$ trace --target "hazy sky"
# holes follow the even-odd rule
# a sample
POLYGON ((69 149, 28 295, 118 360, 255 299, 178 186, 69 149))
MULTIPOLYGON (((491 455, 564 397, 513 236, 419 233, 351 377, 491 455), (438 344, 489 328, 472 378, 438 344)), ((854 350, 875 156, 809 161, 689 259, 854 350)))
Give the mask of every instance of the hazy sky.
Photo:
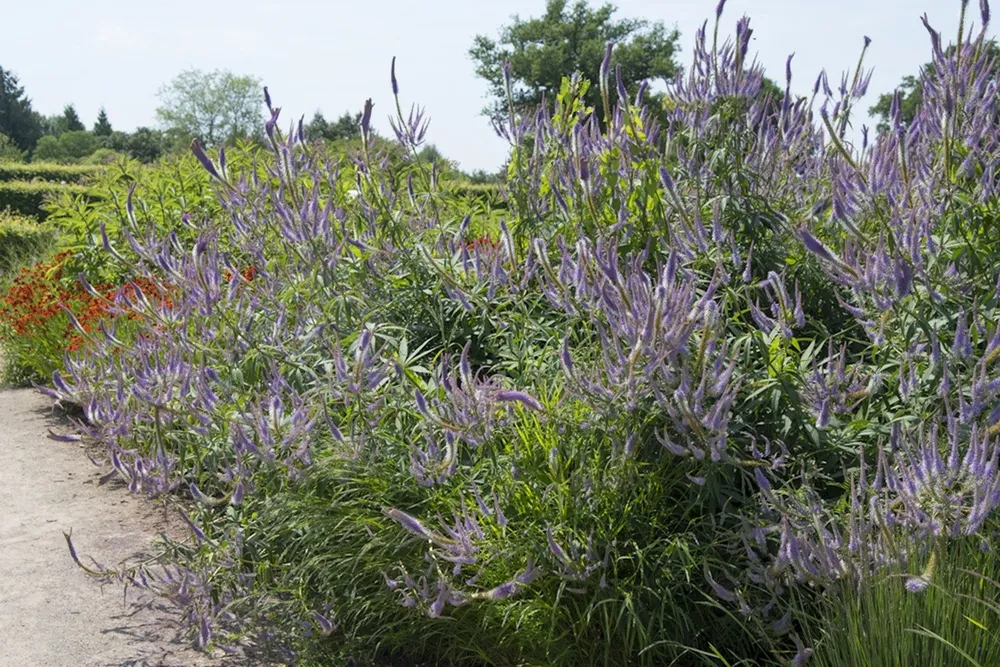
MULTIPOLYGON (((261 0, 130 0, 0 0, 0 65, 17 73, 38 111, 52 115, 72 101, 88 127, 103 104, 116 130, 155 124, 156 90, 184 68, 223 69, 259 76, 269 88, 285 119, 321 109, 328 118, 359 108, 367 96, 374 99, 376 127, 390 133, 386 117, 392 107, 388 64, 397 55, 401 95, 406 106, 412 101, 425 105, 432 119, 428 140, 466 169, 494 169, 502 163, 507 148, 479 113, 485 104, 486 84, 475 77, 467 52, 476 33, 492 35, 513 15, 536 17, 544 11, 545 0, 431 0, 273 1, 261 0)), ((843 69, 853 69, 864 35, 872 37, 867 63, 875 69, 866 106, 929 58, 929 39, 918 18, 925 11, 950 42, 955 39, 960 0, 729 0, 722 23, 727 35, 744 12, 755 30, 751 47, 773 78, 782 82, 785 57, 795 51, 793 89, 805 94, 819 71, 825 67, 834 83, 843 69)), ((713 14, 716 0, 618 0, 618 17, 641 17, 680 29, 681 63, 689 62, 693 33, 701 22, 713 14)), ((970 2, 970 17, 979 22, 978 2, 970 2)))

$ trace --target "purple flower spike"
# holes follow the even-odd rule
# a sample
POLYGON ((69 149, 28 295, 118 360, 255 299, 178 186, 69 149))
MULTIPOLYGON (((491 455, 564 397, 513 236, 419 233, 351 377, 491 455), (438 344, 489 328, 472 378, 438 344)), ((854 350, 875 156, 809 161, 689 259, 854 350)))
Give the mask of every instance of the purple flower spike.
POLYGON ((538 400, 524 392, 513 390, 505 390, 497 392, 496 397, 498 400, 506 402, 517 402, 534 411, 543 411, 543 406, 538 400))
POLYGON ((800 236, 806 249, 818 257, 827 261, 836 262, 837 260, 830 250, 809 232, 804 229, 800 231, 800 236))
POLYGON ((715 10, 715 14, 718 20, 723 15, 725 5, 727 0, 720 0, 717 5, 715 10))
POLYGON ((616 86, 618 95, 622 103, 627 103, 627 91, 623 81, 621 65, 617 65, 615 70, 616 76, 616 86))
POLYGON ((219 180, 222 180, 212 160, 207 156, 199 140, 197 138, 192 141, 191 148, 192 152, 206 170, 215 178, 219 180))
POLYGON ((911 593, 919 593, 925 591, 928 587, 930 582, 929 579, 923 576, 909 578, 905 583, 906 590, 911 593))
POLYGON ((188 517, 187 513, 183 511, 178 511, 181 517, 191 530, 196 539, 199 543, 204 542, 207 538, 203 530, 192 520, 188 517))
POLYGON ((989 24, 990 20, 990 9, 988 0, 980 0, 980 10, 981 14, 982 28, 985 28, 989 24))
POLYGON ((727 602, 734 602, 736 599, 736 595, 721 585, 712 577, 711 573, 706 563, 704 567, 704 576, 707 582, 719 598, 727 602))
POLYGON ((675 191, 675 185, 673 180, 669 172, 665 166, 661 166, 659 171, 660 178, 663 185, 666 190, 672 193, 675 191))
POLYGON ((265 122, 265 131, 268 137, 274 140, 274 132, 278 118, 280 114, 281 108, 279 107, 272 110, 270 119, 265 122))
POLYGON ((273 107, 272 106, 272 102, 267 85, 263 88, 264 94, 264 99, 269 111, 272 111, 273 107))
POLYGON ((418 520, 410 515, 395 508, 384 510, 385 515, 397 522, 407 531, 419 537, 429 540, 434 538, 433 534, 418 520))
POLYGON ((363 112, 360 124, 363 135, 368 136, 370 132, 370 124, 373 106, 372 100, 370 98, 365 101, 363 108, 363 112))
POLYGON ((74 434, 57 434, 50 430, 48 432, 48 438, 55 441, 62 442, 79 442, 82 440, 81 436, 74 434))
POLYGON ((331 621, 324 615, 314 611, 312 615, 317 624, 319 625, 321 634, 324 636, 329 636, 333 631, 335 627, 333 622, 331 621))
POLYGON ((418 409, 424 416, 429 418, 430 414, 426 400, 424 396, 419 389, 415 389, 414 394, 418 409))
POLYGON ((608 41, 606 45, 606 49, 600 68, 600 81, 602 86, 605 86, 610 73, 610 65, 613 48, 613 42, 608 41))
POLYGON ((395 69, 396 57, 394 56, 391 63, 391 83, 392 87, 393 95, 398 95, 399 91, 398 82, 396 76, 395 69))

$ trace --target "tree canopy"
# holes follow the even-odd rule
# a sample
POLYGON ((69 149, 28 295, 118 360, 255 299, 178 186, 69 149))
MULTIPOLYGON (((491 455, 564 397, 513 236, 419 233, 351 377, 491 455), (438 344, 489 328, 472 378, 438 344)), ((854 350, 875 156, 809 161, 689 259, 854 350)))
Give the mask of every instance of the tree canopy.
POLYGON ((65 121, 65 131, 71 132, 76 131, 84 131, 86 128, 80 119, 76 110, 73 104, 67 104, 64 108, 63 113, 63 117, 65 121))
POLYGON ((112 126, 108 118, 105 108, 101 107, 94 125, 93 130, 94 135, 103 137, 110 136, 113 130, 112 126))
POLYGON ((25 157, 25 152, 20 149, 14 143, 7 135, 0 133, 0 162, 23 162, 25 157))
POLYGON ((30 100, 25 94, 24 89, 19 83, 18 77, 13 73, 0 67, 0 132, 8 137, 10 141, 22 151, 29 151, 33 149, 37 141, 42 135, 42 128, 38 115, 33 111, 30 100))
POLYGON ((346 112, 333 122, 327 121, 320 111, 316 111, 312 120, 306 126, 306 135, 311 139, 317 139, 321 138, 330 141, 353 139, 360 136, 360 124, 362 116, 361 112, 354 114, 346 112))
POLYGON ((263 126, 261 83, 257 78, 220 70, 205 72, 193 69, 184 71, 159 90, 161 105, 156 111, 157 116, 166 131, 179 140, 198 138, 207 144, 227 143, 259 134, 263 126))
MULTIPOLYGON (((569 6, 565 0, 548 0, 543 17, 524 20, 515 15, 511 24, 502 27, 498 40, 477 34, 469 53, 476 65, 476 74, 488 82, 492 99, 484 112, 494 116, 503 114, 507 107, 502 63, 509 60, 514 102, 518 108, 530 108, 540 103, 543 96, 553 99, 560 89, 563 77, 577 71, 596 84, 607 42, 614 43, 611 66, 621 65, 624 84, 631 93, 642 80, 672 76, 676 70, 675 56, 679 35, 677 31, 667 31, 662 23, 652 23, 637 19, 614 19, 616 8, 609 3, 593 9, 583 0, 569 6)), ((597 85, 588 90, 585 102, 602 113, 597 85)))

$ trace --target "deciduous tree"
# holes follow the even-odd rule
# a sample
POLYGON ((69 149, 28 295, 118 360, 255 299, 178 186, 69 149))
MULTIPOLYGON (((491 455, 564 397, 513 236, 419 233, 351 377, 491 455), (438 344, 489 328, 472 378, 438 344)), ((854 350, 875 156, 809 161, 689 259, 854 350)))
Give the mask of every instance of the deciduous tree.
MULTIPOLYGON (((675 54, 679 35, 677 31, 667 31, 662 23, 651 23, 638 19, 615 19, 615 6, 607 3, 595 9, 582 0, 571 6, 564 0, 548 0, 543 17, 524 20, 514 15, 511 24, 502 27, 497 40, 481 35, 476 36, 469 53, 476 66, 476 74, 488 82, 492 99, 484 113, 495 116, 505 114, 507 94, 502 68, 503 62, 509 61, 514 104, 521 109, 535 107, 545 95, 551 101, 559 91, 563 77, 577 71, 596 85, 607 42, 615 44, 611 62, 612 67, 621 65, 624 85, 632 93, 642 80, 669 77, 676 71, 675 54)), ((602 113, 598 86, 593 84, 588 91, 585 102, 602 113)))
POLYGON ((163 128, 176 138, 182 140, 197 138, 207 144, 230 143, 238 139, 259 135, 263 125, 261 85, 259 79, 251 76, 241 76, 228 71, 218 70, 207 72, 191 69, 182 72, 159 91, 161 106, 155 111, 163 128))

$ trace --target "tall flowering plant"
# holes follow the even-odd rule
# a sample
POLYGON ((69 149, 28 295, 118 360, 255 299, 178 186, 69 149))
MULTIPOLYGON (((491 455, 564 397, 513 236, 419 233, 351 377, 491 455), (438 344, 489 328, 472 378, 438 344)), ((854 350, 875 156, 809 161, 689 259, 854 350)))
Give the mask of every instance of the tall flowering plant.
POLYGON ((812 100, 792 96, 790 58, 782 96, 768 95, 749 53, 750 23, 739 19, 734 38, 719 42, 721 2, 714 31, 697 31, 692 67, 668 85, 664 114, 645 106, 646 85, 629 95, 609 45, 597 83, 569 76, 551 106, 496 122, 497 134, 511 143, 502 219, 452 199, 417 151, 429 129, 422 109, 404 115, 393 63, 395 148, 374 135, 370 100, 363 109, 359 149, 341 158, 305 140, 301 120, 282 132, 280 112, 265 89, 267 148, 248 158, 191 146, 218 197, 208 215, 158 221, 133 191, 124 192, 122 225, 100 229, 100 251, 130 274, 133 290, 112 300, 138 327, 127 341, 105 326, 53 376, 51 396, 83 407, 82 435, 108 451, 107 477, 180 506, 192 538, 168 545, 159 562, 91 573, 156 590, 175 603, 200 645, 237 648, 245 641, 263 642, 305 662, 348 656, 558 664, 657 664, 695 654, 805 662, 819 647, 813 617, 795 605, 846 583, 856 586, 913 558, 937 564, 907 578, 914 595, 927 588, 952 540, 986 538, 998 497, 995 288, 974 277, 995 257, 988 226, 995 217, 991 64, 983 60, 984 33, 946 52, 931 28, 937 73, 927 77, 925 108, 907 128, 894 107, 891 131, 852 146, 846 130, 870 78, 862 59, 834 91, 825 72, 816 79, 812 100), (606 125, 582 101, 588 85, 599 85, 606 125))

